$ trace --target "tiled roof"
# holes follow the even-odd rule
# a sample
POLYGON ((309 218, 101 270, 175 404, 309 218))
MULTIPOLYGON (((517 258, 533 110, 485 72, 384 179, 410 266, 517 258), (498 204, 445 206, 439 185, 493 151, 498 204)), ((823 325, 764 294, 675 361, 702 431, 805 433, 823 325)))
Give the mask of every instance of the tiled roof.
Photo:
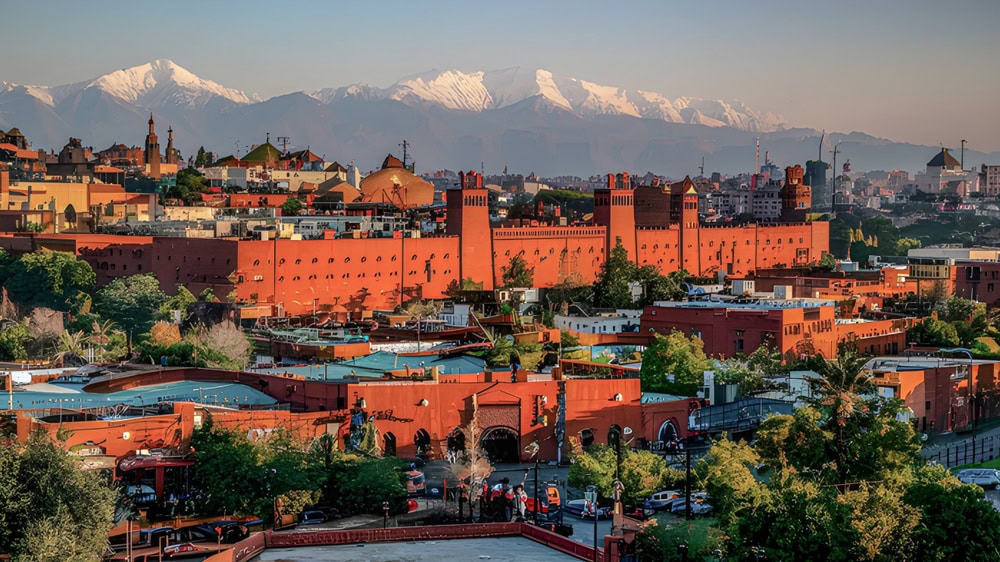
POLYGON ((930 161, 927 164, 928 167, 953 167, 957 168, 961 166, 960 162, 951 155, 946 148, 942 148, 940 152, 930 161))

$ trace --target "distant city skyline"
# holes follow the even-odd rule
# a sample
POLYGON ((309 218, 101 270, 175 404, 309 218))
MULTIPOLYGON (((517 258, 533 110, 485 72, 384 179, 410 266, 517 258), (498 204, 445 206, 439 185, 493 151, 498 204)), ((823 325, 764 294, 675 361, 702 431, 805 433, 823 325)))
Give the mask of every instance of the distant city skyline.
POLYGON ((851 1, 808 5, 792 0, 689 2, 638 1, 609 4, 594 2, 507 2, 491 4, 441 1, 358 3, 300 2, 286 6, 260 2, 181 2, 148 4, 112 1, 89 5, 63 0, 4 5, 5 18, 18 24, 5 30, 5 43, 19 54, 0 61, 0 81, 50 85, 73 83, 160 58, 169 58, 200 76, 265 98, 299 90, 309 91, 361 82, 383 87, 403 77, 435 68, 474 71, 512 67, 539 68, 602 84, 658 92, 668 96, 740 99, 756 110, 779 113, 789 125, 842 132, 861 131, 891 140, 957 147, 963 138, 971 150, 1000 151, 994 91, 1000 88, 1000 62, 991 54, 1000 51, 1000 3, 984 0, 943 3, 926 0, 851 1))

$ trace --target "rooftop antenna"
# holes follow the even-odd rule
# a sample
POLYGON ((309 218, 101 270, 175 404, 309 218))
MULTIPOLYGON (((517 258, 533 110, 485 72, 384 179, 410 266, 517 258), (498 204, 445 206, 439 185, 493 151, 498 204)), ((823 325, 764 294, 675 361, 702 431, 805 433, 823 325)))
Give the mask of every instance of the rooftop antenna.
POLYGON ((278 137, 277 138, 277 142, 282 143, 283 149, 283 155, 287 157, 287 144, 290 140, 290 138, 286 136, 280 136, 278 137))
POLYGON ((404 139, 399 146, 402 147, 403 151, 402 160, 403 168, 406 168, 406 166, 408 155, 408 149, 410 144, 404 139))
POLYGON ((269 143, 269 134, 271 133, 267 132, 266 133, 266 143, 269 143))
POLYGON ((701 161, 701 165, 699 166, 700 174, 703 178, 704 177, 705 159, 704 155, 703 157, 702 155, 701 161))
POLYGON ((240 142, 237 138, 234 143, 236 147, 236 159, 239 160, 240 158, 240 142))

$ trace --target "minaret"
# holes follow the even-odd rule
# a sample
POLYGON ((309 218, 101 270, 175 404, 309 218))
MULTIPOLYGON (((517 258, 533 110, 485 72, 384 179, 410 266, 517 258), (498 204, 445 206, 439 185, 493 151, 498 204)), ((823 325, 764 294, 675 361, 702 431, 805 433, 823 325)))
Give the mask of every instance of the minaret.
POLYGON ((172 164, 176 165, 178 162, 178 158, 177 153, 173 145, 173 136, 172 127, 168 127, 168 143, 166 149, 165 156, 167 164, 172 164))
POLYGON ((161 175, 160 170, 160 150, 157 137, 155 133, 155 125, 152 112, 148 122, 149 128, 145 143, 145 161, 147 174, 152 178, 156 179, 160 179, 161 175))
POLYGON ((458 275, 459 281, 468 278, 483 285, 483 290, 493 290, 495 273, 488 203, 488 190, 484 188, 482 175, 474 171, 459 173, 460 189, 450 189, 446 191, 447 214, 447 235, 459 236, 460 264, 458 275))

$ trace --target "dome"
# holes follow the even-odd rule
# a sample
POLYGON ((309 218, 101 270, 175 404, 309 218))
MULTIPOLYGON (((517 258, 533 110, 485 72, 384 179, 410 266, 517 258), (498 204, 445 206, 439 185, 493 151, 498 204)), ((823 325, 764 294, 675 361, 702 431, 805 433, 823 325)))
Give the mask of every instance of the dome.
POLYGON ((431 205, 434 200, 434 188, 432 184, 409 171, 404 168, 389 167, 378 171, 370 175, 361 181, 362 201, 370 203, 391 203, 402 209, 431 205))

